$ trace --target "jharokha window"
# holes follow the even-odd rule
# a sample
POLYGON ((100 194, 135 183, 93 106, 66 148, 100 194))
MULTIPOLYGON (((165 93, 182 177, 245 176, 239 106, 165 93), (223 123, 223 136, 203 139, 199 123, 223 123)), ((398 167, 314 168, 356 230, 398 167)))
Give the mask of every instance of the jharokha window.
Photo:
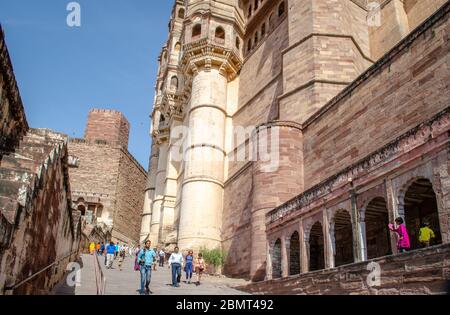
POLYGON ((185 10, 181 8, 178 12, 178 18, 184 19, 185 17, 185 10))
POLYGON ((225 40, 225 30, 221 27, 220 26, 216 28, 215 34, 215 38, 216 42, 223 44, 224 44, 225 40))
POLYGON ((197 24, 193 27, 192 32, 192 38, 195 39, 199 38, 200 37, 202 32, 202 28, 201 24, 197 24))
POLYGON ((285 1, 281 2, 278 8, 278 16, 281 17, 285 12, 285 2, 283 2, 285 1))

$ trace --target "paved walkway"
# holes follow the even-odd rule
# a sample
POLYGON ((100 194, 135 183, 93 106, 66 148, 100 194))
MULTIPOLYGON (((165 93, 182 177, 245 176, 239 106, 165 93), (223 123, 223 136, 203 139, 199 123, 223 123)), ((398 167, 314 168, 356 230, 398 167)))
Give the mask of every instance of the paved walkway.
MULTIPOLYGON (((150 288, 153 295, 241 295, 246 293, 234 289, 231 287, 245 284, 246 282, 242 280, 231 279, 207 276, 203 278, 200 286, 185 283, 183 276, 179 289, 171 287, 171 272, 167 265, 164 267, 157 267, 157 271, 152 271, 152 278, 150 288)), ((118 260, 114 260, 113 269, 106 269, 104 263, 104 257, 99 256, 99 260, 106 279, 105 295, 139 295, 140 279, 140 273, 133 270, 134 262, 134 258, 130 257, 125 258, 121 272, 118 267, 118 260)), ((69 287, 65 280, 53 290, 53 294, 58 295, 95 295, 96 291, 94 261, 94 257, 90 255, 81 255, 81 285, 77 287, 69 287)), ((197 276, 194 274, 194 280, 197 276)))

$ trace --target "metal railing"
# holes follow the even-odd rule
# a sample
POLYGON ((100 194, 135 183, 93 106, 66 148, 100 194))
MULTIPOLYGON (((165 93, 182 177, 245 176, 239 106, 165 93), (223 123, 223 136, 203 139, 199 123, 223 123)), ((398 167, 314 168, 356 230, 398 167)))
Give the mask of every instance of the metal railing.
POLYGON ((95 277, 96 283, 97 295, 103 295, 105 294, 106 284, 106 277, 105 277, 99 261, 97 251, 94 251, 94 255, 93 256, 95 261, 94 263, 95 277))
POLYGON ((56 260, 51 264, 31 275, 26 278, 18 283, 13 285, 5 286, 4 290, 5 292, 9 291, 13 291, 20 287, 24 284, 30 281, 38 276, 56 265, 57 265, 62 261, 69 257, 78 252, 78 249, 77 249, 62 257, 57 260, 56 260))

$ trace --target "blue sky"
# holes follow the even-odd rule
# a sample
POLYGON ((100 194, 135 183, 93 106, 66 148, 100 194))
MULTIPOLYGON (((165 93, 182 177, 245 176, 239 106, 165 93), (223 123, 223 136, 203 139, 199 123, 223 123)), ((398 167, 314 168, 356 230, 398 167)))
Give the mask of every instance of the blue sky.
POLYGON ((150 118, 157 67, 157 59, 162 45, 167 38, 168 26, 173 0, 77 0, 81 7, 81 28, 71 28, 67 26, 66 19, 69 12, 65 10, 70 0, 0 0, 0 20, 6 34, 6 39, 29 124, 34 128, 46 128, 65 133, 72 137, 83 137, 88 112, 92 108, 116 109, 124 113, 131 125, 129 150, 145 168, 147 168, 151 141, 149 136, 150 118))

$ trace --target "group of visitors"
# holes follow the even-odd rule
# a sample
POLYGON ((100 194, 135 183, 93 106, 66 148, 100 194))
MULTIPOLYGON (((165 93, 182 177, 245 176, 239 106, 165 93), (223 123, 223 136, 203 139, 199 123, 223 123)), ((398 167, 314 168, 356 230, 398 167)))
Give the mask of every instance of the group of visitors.
MULTIPOLYGON (((173 287, 179 287, 181 280, 181 271, 183 267, 186 274, 186 283, 190 285, 194 271, 197 273, 197 279, 196 286, 200 285, 202 275, 206 268, 206 264, 200 252, 195 259, 193 251, 189 251, 185 258, 179 251, 179 247, 175 247, 168 260, 169 268, 171 268, 171 278, 173 287)), ((151 248, 151 241, 147 240, 143 249, 136 250, 135 270, 139 270, 141 275, 141 293, 151 293, 149 287, 151 280, 151 276, 152 268, 155 268, 157 256, 159 259, 159 266, 163 267, 166 254, 162 249, 158 252, 157 250, 151 248)))
MULTIPOLYGON (((399 217, 395 219, 395 224, 389 224, 389 229, 397 234, 397 249, 399 253, 407 252, 410 248, 410 238, 407 230, 404 224, 403 218, 399 217)), ((435 234, 431 228, 429 222, 424 220, 419 231, 419 242, 422 248, 429 247, 432 239, 435 238, 435 234)))
POLYGON ((89 246, 89 251, 92 256, 97 251, 97 255, 105 257, 104 263, 107 269, 111 269, 113 265, 114 260, 118 258, 118 265, 120 272, 122 269, 123 262, 127 254, 131 255, 132 249, 127 244, 121 245, 118 241, 115 245, 111 240, 106 246, 103 242, 99 242, 96 244, 92 241, 89 246))

